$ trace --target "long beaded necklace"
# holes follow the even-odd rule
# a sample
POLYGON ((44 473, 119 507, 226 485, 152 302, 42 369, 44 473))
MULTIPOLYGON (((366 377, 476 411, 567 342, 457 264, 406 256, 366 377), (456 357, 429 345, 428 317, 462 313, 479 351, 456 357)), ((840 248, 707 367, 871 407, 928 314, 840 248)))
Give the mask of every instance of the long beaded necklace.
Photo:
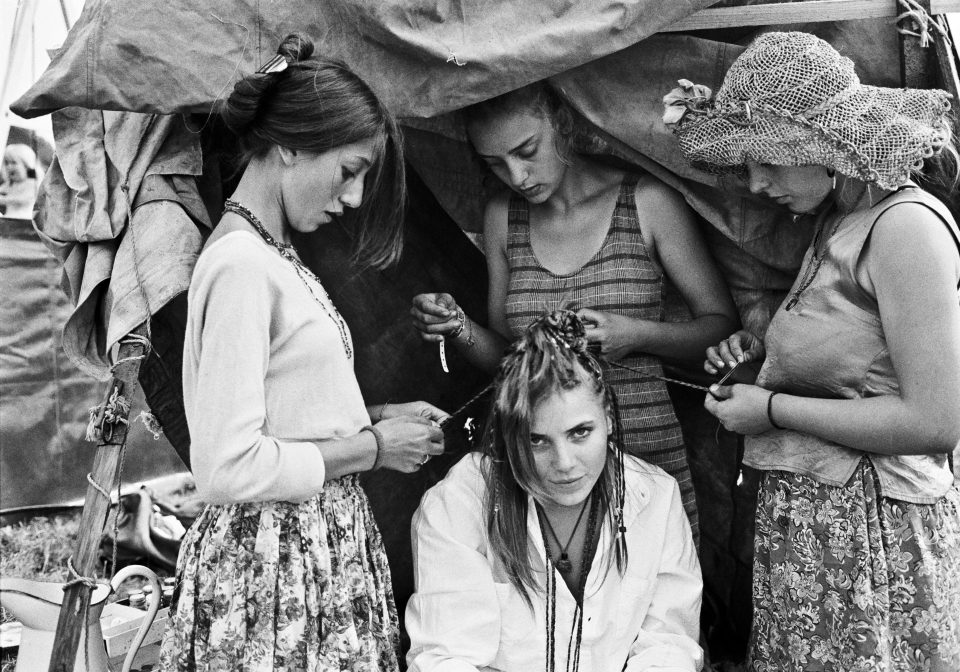
POLYGON ((345 321, 331 300, 318 277, 301 261, 293 245, 279 242, 269 233, 257 217, 248 209, 238 202, 228 199, 224 203, 224 210, 236 213, 250 223, 266 243, 278 251, 281 256, 292 264, 298 276, 311 295, 337 327, 348 359, 352 358, 353 352, 345 321), (317 295, 308 279, 312 279, 323 295, 324 301, 317 295))
POLYGON ((813 241, 810 259, 804 270, 803 278, 784 308, 787 311, 791 310, 798 302, 802 294, 812 283, 817 275, 824 260, 826 249, 825 241, 830 239, 836 232, 845 216, 839 214, 830 233, 822 240, 827 218, 831 212, 835 211, 835 207, 830 207, 820 218, 813 241))
POLYGON ((842 210, 835 198, 818 216, 818 223, 812 246, 810 260, 805 269, 802 280, 784 307, 784 311, 790 311, 798 302, 802 294, 812 284, 820 269, 825 259, 829 240, 835 235, 848 215, 856 210, 865 195, 870 196, 869 186, 864 186, 861 192, 852 200, 854 204, 842 210), (835 218, 829 234, 823 236, 827 223, 831 216, 835 218))
MULTIPOLYGON (((592 551, 594 547, 595 536, 598 532, 598 506, 591 506, 585 538, 578 587, 576 604, 567 652, 566 672, 579 672, 580 653, 582 641, 583 615, 586 582, 592 563, 592 551)), ((556 575, 552 568, 556 566, 548 549, 545 528, 541 526, 546 555, 546 672, 555 672, 556 664, 555 658, 556 638, 556 575)), ((593 491, 586 501, 595 499, 593 491)))

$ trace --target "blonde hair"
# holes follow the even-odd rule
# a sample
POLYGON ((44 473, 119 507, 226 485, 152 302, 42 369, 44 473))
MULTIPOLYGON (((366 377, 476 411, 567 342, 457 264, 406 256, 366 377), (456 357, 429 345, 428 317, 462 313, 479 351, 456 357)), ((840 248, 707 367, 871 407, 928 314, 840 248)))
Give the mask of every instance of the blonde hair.
POLYGON ((17 143, 7 145, 4 151, 4 159, 11 158, 15 160, 22 165, 28 178, 34 178, 38 179, 41 177, 36 154, 28 145, 17 143))
POLYGON ((621 574, 626 570, 627 557, 623 534, 622 513, 624 496, 622 434, 614 391, 604 380, 600 363, 588 350, 584 327, 574 311, 562 310, 546 314, 534 322, 523 336, 513 344, 502 361, 495 382, 493 400, 482 443, 482 451, 488 458, 482 463, 486 487, 485 514, 489 543, 512 583, 529 604, 529 590, 535 586, 530 561, 530 545, 527 533, 527 494, 540 495, 543 490, 538 478, 529 442, 532 410, 539 402, 557 392, 587 385, 600 397, 613 428, 608 438, 608 450, 605 467, 594 488, 599 509, 606 512, 603 523, 611 526, 611 553, 607 554, 608 562, 615 557, 618 570, 621 574))

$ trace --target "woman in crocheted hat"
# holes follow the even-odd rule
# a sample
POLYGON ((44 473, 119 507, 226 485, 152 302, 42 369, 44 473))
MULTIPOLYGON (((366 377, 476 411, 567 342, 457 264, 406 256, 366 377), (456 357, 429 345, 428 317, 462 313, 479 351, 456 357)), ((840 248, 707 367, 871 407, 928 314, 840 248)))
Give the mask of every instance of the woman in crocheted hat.
POLYGON ((587 323, 589 339, 599 346, 603 358, 628 368, 606 365, 606 374, 621 401, 626 451, 665 469, 678 480, 694 533, 698 530, 695 496, 683 438, 665 383, 655 377, 663 373, 660 357, 696 360, 704 348, 739 326, 736 310, 722 278, 698 230, 695 215, 680 195, 653 176, 604 164, 573 150, 574 117, 569 107, 546 82, 538 82, 467 108, 464 112, 469 139, 480 158, 507 189, 485 204, 484 241, 489 280, 486 329, 464 313, 450 293, 429 293, 414 297, 413 322, 427 342, 445 339, 475 365, 493 372, 508 342, 523 335, 530 322, 547 310, 573 307, 587 323), (692 315, 687 321, 664 322, 666 284, 677 287, 692 315))
MULTIPOLYGON (((960 441, 960 232, 948 208, 922 187, 924 160, 939 154, 955 160, 946 93, 934 90, 901 90, 861 85, 850 62, 821 39, 805 33, 770 33, 759 38, 735 61, 716 96, 687 82, 665 100, 681 148, 691 162, 713 172, 741 171, 753 192, 815 222, 817 230, 795 283, 762 339, 741 330, 707 351, 705 370, 716 373, 741 361, 762 363, 755 383, 717 388, 705 405, 728 428, 746 435, 745 463, 765 471, 756 514, 752 670, 960 670, 960 495, 948 460, 960 441)), ((927 162, 956 186, 956 161, 927 162)))
POLYGON ((587 330, 573 311, 555 311, 537 319, 502 359, 481 452, 468 454, 423 499, 413 522, 416 591, 408 604, 406 622, 412 645, 407 657, 412 672, 496 670, 523 671, 583 670, 588 671, 699 671, 703 657, 697 641, 702 583, 698 561, 676 481, 662 470, 624 453, 616 401, 596 359, 587 349, 587 330))
POLYGON ((350 330, 316 276, 303 263, 291 242, 294 233, 308 234, 339 219, 350 228, 361 264, 383 268, 399 256, 404 190, 402 145, 394 119, 365 83, 341 63, 313 57, 313 44, 303 36, 289 35, 272 61, 238 81, 219 113, 245 153, 242 175, 196 265, 189 290, 183 366, 184 405, 191 437, 191 465, 200 495, 208 504, 182 541, 177 571, 178 585, 161 654, 162 670, 347 670, 363 672, 398 671, 400 634, 386 553, 358 474, 379 467, 410 473, 443 449, 440 410, 423 402, 366 407, 354 371, 354 350, 350 330))

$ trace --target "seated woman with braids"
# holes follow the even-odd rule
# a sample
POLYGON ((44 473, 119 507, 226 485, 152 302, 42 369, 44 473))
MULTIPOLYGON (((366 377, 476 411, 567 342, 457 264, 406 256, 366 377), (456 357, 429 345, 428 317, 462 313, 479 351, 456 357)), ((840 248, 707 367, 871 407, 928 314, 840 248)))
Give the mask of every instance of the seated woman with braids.
POLYGON ((584 324, 572 311, 555 311, 536 320, 503 358, 495 383, 494 400, 480 452, 467 455, 424 497, 412 523, 416 591, 407 606, 406 623, 412 644, 407 659, 411 671, 523 670, 690 671, 701 670, 702 654, 697 639, 702 583, 698 561, 676 481, 659 468, 624 453, 615 396, 602 376, 599 363, 588 351, 584 324))

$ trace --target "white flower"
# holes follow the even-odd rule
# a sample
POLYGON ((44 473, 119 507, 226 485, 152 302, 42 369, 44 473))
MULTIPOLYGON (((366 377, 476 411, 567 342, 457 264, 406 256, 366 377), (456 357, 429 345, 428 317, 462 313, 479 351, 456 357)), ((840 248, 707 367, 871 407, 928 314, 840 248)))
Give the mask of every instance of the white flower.
POLYGON ((712 100, 713 94, 712 90, 707 86, 693 83, 686 79, 681 79, 677 81, 680 86, 674 89, 663 98, 663 102, 665 109, 663 117, 664 124, 671 128, 680 122, 689 109, 690 105, 702 104, 712 100))

